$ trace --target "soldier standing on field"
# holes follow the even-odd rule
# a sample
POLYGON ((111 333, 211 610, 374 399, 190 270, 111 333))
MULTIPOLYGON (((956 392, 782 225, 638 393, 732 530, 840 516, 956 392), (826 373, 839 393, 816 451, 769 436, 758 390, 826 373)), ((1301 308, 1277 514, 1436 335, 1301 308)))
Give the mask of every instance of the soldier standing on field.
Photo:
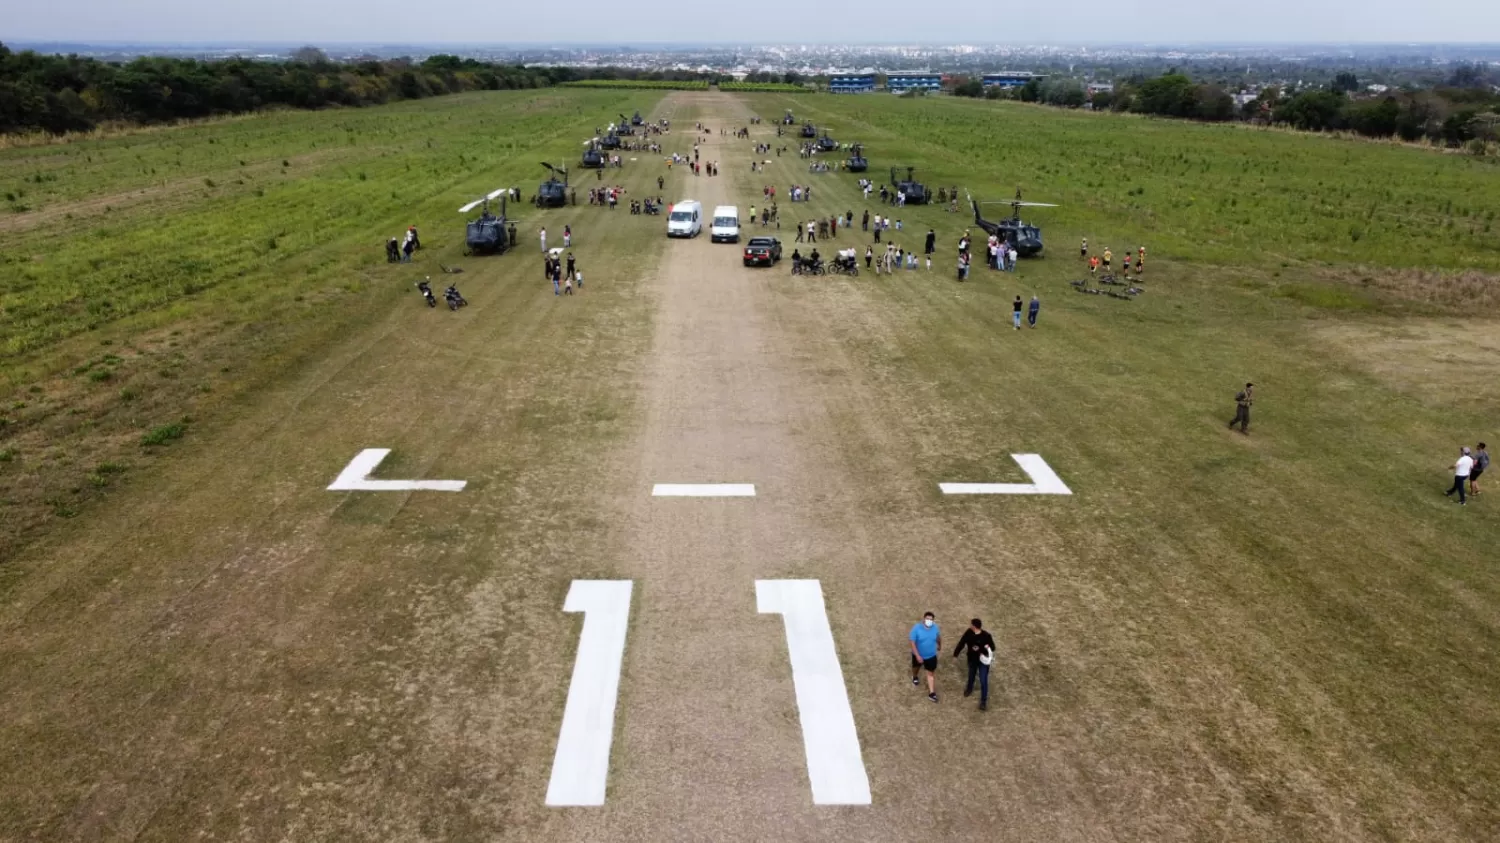
POLYGON ((1228 426, 1232 430, 1237 422, 1240 426, 1240 431, 1243 435, 1248 433, 1247 429, 1250 421, 1250 409, 1253 402, 1253 383, 1246 383, 1244 389, 1235 396, 1236 406, 1236 413, 1228 426))

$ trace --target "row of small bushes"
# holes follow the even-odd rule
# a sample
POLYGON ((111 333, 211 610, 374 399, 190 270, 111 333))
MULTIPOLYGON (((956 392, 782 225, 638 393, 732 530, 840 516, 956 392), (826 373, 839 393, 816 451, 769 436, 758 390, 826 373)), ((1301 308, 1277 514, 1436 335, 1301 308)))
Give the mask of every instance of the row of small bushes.
POLYGON ((709 83, 704 80, 640 80, 618 79, 594 79, 592 80, 580 80, 562 83, 562 87, 570 87, 600 89, 629 89, 702 91, 708 89, 709 83))
POLYGON ((775 83, 725 82, 721 82, 718 87, 722 91, 744 93, 802 93, 811 90, 799 84, 775 83))

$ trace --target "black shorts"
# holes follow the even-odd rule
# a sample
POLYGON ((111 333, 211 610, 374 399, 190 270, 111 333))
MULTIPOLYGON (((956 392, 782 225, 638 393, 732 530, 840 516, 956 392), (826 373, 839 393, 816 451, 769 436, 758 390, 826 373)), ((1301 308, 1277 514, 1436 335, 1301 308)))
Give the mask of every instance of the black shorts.
POLYGON ((911 668, 916 669, 919 665, 928 672, 935 672, 937 665, 937 656, 919 660, 914 653, 911 657, 911 668))
POLYGON ((1470 481, 1472 482, 1476 480, 1484 473, 1484 469, 1474 469, 1469 476, 1470 481))

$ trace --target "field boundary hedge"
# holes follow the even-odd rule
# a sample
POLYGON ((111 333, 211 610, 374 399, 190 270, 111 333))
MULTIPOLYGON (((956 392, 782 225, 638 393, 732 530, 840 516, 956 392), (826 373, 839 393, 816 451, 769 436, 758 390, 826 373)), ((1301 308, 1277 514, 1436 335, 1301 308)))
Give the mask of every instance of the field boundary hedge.
POLYGON ((706 91, 710 84, 704 80, 641 80, 613 79, 611 80, 579 80, 560 83, 559 87, 621 90, 628 89, 706 91))

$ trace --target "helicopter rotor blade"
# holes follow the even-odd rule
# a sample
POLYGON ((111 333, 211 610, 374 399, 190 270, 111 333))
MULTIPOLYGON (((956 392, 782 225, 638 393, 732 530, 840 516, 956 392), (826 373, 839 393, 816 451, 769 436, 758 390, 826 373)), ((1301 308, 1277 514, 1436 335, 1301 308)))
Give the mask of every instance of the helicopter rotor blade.
POLYGON ((465 205, 459 209, 459 213, 466 213, 483 204, 488 201, 492 201, 504 195, 508 192, 508 188, 501 188, 487 194, 482 198, 474 201, 465 205))
POLYGON ((1000 203, 1003 204, 1010 204, 1015 207, 1058 207, 1058 205, 1050 203, 1044 203, 1024 201, 1014 201, 1010 203, 1000 203))

